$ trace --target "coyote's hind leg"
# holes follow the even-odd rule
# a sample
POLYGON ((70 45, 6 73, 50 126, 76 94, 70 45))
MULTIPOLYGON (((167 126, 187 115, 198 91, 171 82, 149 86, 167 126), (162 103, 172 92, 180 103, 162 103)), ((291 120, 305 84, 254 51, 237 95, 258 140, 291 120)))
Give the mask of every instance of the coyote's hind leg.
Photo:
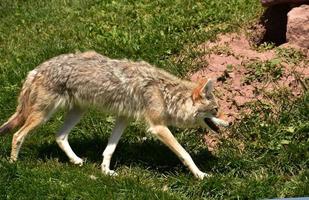
POLYGON ((30 131, 39 125, 44 121, 45 117, 44 112, 38 112, 38 111, 30 114, 27 118, 23 126, 13 135, 12 146, 10 161, 13 162, 17 160, 20 149, 25 138, 30 131))

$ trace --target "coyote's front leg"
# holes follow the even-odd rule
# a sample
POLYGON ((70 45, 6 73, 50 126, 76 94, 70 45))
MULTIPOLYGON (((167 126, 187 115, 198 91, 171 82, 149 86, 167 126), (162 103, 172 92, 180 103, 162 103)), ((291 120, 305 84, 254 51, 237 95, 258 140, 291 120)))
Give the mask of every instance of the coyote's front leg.
POLYGON ((178 142, 167 127, 165 126, 160 125, 150 126, 150 131, 155 135, 166 145, 176 154, 183 163, 183 164, 189 168, 196 178, 202 179, 207 176, 209 175, 205 173, 201 171, 200 171, 193 161, 191 157, 186 151, 178 142))
POLYGON ((103 153, 103 161, 101 165, 102 172, 105 174, 110 175, 117 175, 116 171, 110 170, 110 164, 112 156, 120 139, 121 135, 122 135, 124 130, 127 125, 127 119, 122 117, 119 117, 116 121, 115 126, 110 137, 108 141, 107 147, 105 149, 103 153))

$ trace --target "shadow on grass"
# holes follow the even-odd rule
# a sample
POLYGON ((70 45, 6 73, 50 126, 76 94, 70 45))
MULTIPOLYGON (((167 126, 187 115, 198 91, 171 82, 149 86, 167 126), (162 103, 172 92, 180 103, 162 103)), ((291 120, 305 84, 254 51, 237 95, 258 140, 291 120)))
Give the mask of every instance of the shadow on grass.
MULTIPOLYGON (((149 140, 137 142, 120 141, 112 158, 111 168, 117 168, 121 166, 138 166, 163 173, 168 173, 177 170, 183 171, 187 170, 180 161, 175 154, 159 141, 149 140)), ((87 162, 95 163, 100 165, 102 161, 102 153, 106 146, 107 142, 107 138, 104 139, 100 138, 89 138, 81 140, 73 139, 70 142, 72 148, 77 155, 83 158, 86 158, 87 162)), ((51 144, 45 144, 32 148, 37 148, 38 158, 43 160, 50 159, 58 159, 59 162, 68 163, 69 161, 67 157, 58 146, 55 142, 51 144)), ((197 154, 191 153, 190 154, 197 165, 201 167, 202 170, 209 171, 216 162, 217 159, 206 149, 201 149, 197 154)))

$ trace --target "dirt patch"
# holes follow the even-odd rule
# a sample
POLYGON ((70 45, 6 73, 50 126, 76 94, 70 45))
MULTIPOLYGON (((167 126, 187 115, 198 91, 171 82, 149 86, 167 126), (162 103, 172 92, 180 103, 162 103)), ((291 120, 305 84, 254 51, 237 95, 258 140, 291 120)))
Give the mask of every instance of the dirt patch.
MULTIPOLYGON (((250 112, 248 104, 255 101, 262 101, 260 102, 270 101, 268 94, 281 88, 289 88, 295 96, 301 95, 303 91, 303 87, 301 81, 309 77, 308 58, 303 54, 296 50, 286 46, 268 49, 267 45, 258 51, 250 46, 245 34, 231 33, 233 34, 222 35, 214 42, 207 42, 198 46, 197 51, 202 55, 195 60, 203 67, 195 73, 190 73, 189 76, 192 81, 197 81, 202 78, 212 78, 215 82, 215 93, 219 102, 221 111, 225 113, 227 119, 232 122, 241 118, 244 113, 250 112)), ((209 134, 205 136, 205 140, 211 150, 214 150, 219 140, 216 136, 209 134)))
MULTIPOLYGON (((205 63, 204 67, 197 72, 189 74, 191 80, 196 81, 202 78, 211 78, 216 80, 216 94, 219 101, 220 107, 228 117, 231 122, 240 118, 239 114, 243 111, 243 106, 247 103, 253 101, 266 99, 265 93, 284 87, 290 88, 295 96, 299 96, 302 92, 301 84, 298 82, 299 78, 309 77, 309 69, 305 64, 305 58, 301 58, 293 63, 278 55, 280 51, 275 49, 258 51, 250 46, 244 34, 231 33, 233 34, 219 36, 217 41, 213 42, 208 42, 197 47, 198 51, 206 53, 199 57, 197 62, 201 63, 205 63)), ((282 52, 288 48, 283 48, 282 52)))

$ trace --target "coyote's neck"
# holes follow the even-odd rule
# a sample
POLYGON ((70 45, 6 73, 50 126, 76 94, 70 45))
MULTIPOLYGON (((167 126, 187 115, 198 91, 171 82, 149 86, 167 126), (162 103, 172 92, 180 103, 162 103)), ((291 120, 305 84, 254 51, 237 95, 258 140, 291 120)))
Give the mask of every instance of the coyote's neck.
POLYGON ((168 121, 172 123, 169 125, 174 125, 179 127, 184 126, 195 126, 194 116, 196 112, 194 105, 193 107, 192 92, 193 90, 196 85, 194 83, 187 81, 179 80, 179 82, 173 84, 173 86, 167 84, 165 87, 165 91, 163 93, 165 103, 169 120, 168 121))

